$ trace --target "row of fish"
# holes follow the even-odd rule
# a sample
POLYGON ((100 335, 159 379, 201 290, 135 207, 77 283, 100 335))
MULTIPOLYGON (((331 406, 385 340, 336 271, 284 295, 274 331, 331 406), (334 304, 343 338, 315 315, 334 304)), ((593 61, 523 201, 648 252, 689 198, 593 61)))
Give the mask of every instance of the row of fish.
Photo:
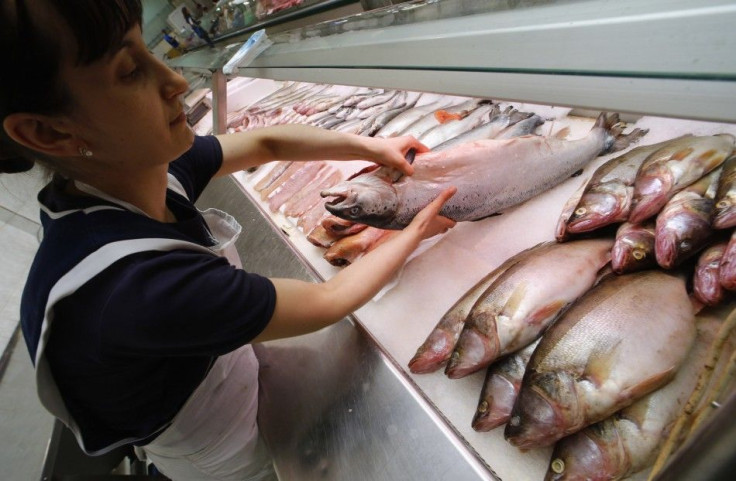
MULTIPOLYGON (((539 115, 501 106, 486 100, 436 96, 424 98, 421 94, 370 89, 358 89, 331 94, 331 86, 290 84, 232 117, 234 123, 251 128, 268 124, 299 121, 330 127, 313 121, 321 114, 320 118, 337 117, 368 119, 367 110, 382 106, 388 108, 399 94, 414 99, 411 104, 382 125, 376 136, 412 135, 433 149, 432 155, 420 154, 414 159, 415 175, 402 179, 400 173, 385 168, 362 171, 341 182, 335 180, 340 176, 325 168, 280 162, 273 165, 254 187, 272 212, 282 211, 286 216, 296 218, 298 226, 312 243, 326 249, 324 256, 332 265, 346 265, 392 236, 385 224, 367 221, 360 216, 339 215, 339 202, 319 203, 315 201, 315 193, 335 193, 345 185, 376 178, 391 185, 406 184, 420 187, 419 199, 437 194, 425 188, 438 170, 455 171, 457 180, 466 172, 475 171, 478 163, 490 166, 494 160, 484 160, 490 147, 487 143, 492 139, 499 145, 495 154, 499 159, 514 155, 532 159, 534 150, 546 149, 542 142, 523 142, 518 147, 508 139, 525 138, 545 122, 539 115), (284 202, 289 197, 306 198, 303 208, 295 208, 296 201, 284 202), (310 193, 299 192, 303 188, 310 193)), ((547 139, 557 151, 565 149, 571 162, 560 167, 561 171, 547 176, 512 203, 520 202, 572 175, 578 167, 614 143, 614 138, 624 139, 620 134, 622 126, 616 116, 602 117, 583 142, 567 142, 558 137, 547 139)), ((457 204, 466 208, 479 193, 462 192, 466 202, 457 204)), ((408 222, 413 213, 408 216, 404 212, 402 222, 408 222)), ((485 169, 487 179, 492 177, 489 169, 485 169)), ((417 210, 422 205, 414 204, 410 209, 417 210)), ((486 212, 481 212, 474 217, 484 217, 486 212)), ((496 197, 501 198, 505 193, 499 192, 496 197)), ((540 170, 530 165, 530 170, 540 170)))
POLYGON ((697 257, 697 266, 694 271, 695 296, 704 303, 712 306, 722 301, 725 290, 736 290, 736 239, 730 242, 736 222, 736 162, 734 138, 730 133, 704 136, 687 135, 651 145, 637 147, 601 165, 580 191, 570 198, 561 215, 556 234, 558 240, 563 241, 571 236, 592 232, 618 223, 612 258, 612 269, 618 273, 631 272, 658 266, 669 270, 697 257))
POLYGON ((443 368, 449 378, 458 378, 486 368, 486 376, 472 425, 476 431, 487 431, 505 425, 504 434, 509 443, 523 449, 556 445, 547 479, 620 479, 649 466, 664 432, 681 408, 682 393, 693 387, 695 374, 702 365, 702 347, 713 334, 700 335, 683 273, 655 269, 620 275, 611 272, 609 262, 613 238, 600 238, 544 243, 516 254, 477 283, 447 311, 408 364, 413 373, 429 373, 443 368), (690 350, 698 338, 699 351, 690 350), (677 375, 678 383, 669 383, 677 375))

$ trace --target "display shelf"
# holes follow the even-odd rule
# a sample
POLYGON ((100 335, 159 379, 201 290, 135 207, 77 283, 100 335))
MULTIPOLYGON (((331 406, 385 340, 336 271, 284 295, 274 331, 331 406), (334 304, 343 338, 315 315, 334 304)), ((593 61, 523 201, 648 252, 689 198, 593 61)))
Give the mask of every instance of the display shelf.
MULTIPOLYGON (((736 3, 726 0, 706 0, 695 4, 686 0, 622 1, 588 0, 556 2, 540 1, 494 2, 483 11, 476 1, 444 0, 407 3, 272 35, 273 45, 239 73, 245 76, 392 88, 472 95, 515 101, 525 101, 671 117, 736 122, 736 30, 736 3)), ((201 51, 175 59, 170 64, 188 68, 197 67, 220 68, 229 58, 223 48, 213 52, 201 51)))

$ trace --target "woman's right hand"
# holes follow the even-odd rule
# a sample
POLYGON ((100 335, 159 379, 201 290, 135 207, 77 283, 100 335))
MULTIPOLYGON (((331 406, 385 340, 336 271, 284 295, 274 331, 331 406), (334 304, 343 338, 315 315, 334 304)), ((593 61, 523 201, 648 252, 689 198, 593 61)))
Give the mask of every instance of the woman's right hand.
POLYGON ((416 232, 420 240, 426 239, 445 232, 456 225, 456 221, 438 214, 444 205, 457 191, 456 187, 449 187, 443 191, 429 204, 419 212, 405 229, 416 232))

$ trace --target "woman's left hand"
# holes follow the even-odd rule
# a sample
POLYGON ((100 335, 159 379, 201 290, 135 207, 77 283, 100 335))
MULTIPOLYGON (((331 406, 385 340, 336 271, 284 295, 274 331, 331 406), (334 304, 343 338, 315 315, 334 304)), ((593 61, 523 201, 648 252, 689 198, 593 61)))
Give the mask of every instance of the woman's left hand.
POLYGON ((406 156, 411 149, 415 149, 417 154, 428 152, 430 149, 412 136, 400 136, 402 137, 384 138, 370 138, 372 141, 381 143, 376 147, 376 157, 369 160, 382 165, 396 169, 407 175, 412 175, 414 170, 411 164, 407 161, 406 156))

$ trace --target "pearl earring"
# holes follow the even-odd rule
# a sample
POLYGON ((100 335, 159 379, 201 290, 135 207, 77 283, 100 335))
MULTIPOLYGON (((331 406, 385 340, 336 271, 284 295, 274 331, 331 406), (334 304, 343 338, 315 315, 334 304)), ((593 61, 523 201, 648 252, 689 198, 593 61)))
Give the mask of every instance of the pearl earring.
POLYGON ((93 152, 88 149, 87 147, 82 146, 80 147, 79 148, 79 154, 85 157, 91 157, 93 156, 93 152))

